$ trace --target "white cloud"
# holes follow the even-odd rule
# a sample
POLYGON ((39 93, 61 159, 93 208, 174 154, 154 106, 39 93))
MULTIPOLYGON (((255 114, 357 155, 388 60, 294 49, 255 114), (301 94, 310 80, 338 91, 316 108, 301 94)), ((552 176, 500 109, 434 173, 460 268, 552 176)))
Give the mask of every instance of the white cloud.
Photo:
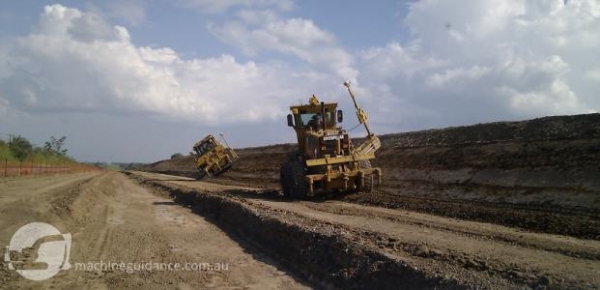
POLYGON ((596 82, 600 82, 600 68, 598 69, 590 70, 586 71, 585 76, 588 80, 591 80, 596 82))
POLYGON ((589 113, 600 109, 600 100, 596 96, 594 82, 600 79, 600 59, 596 56, 600 48, 600 2, 594 0, 546 1, 523 0, 463 1, 421 0, 411 3, 404 24, 412 34, 411 40, 403 44, 393 42, 384 47, 374 48, 362 53, 358 67, 360 71, 359 81, 378 96, 380 111, 379 121, 392 120, 410 127, 444 126, 502 119, 516 119, 558 114, 589 113), (419 125, 415 125, 413 120, 425 120, 419 125), (391 109, 385 104, 394 104, 395 109, 391 109))
POLYGON ((68 111, 98 111, 114 114, 157 114, 170 118, 196 120, 210 123, 256 121, 278 117, 285 113, 290 97, 296 98, 299 92, 289 92, 298 78, 305 80, 312 86, 319 85, 323 77, 305 78, 312 73, 307 70, 290 70, 285 63, 272 63, 261 65, 252 62, 240 63, 231 55, 202 59, 182 59, 174 50, 167 48, 136 47, 131 41, 127 30, 123 27, 109 25, 100 16, 59 5, 45 7, 40 19, 39 27, 33 33, 15 40, 9 48, 0 52, 11 56, 0 63, 0 95, 15 108, 29 112, 68 111))
POLYGON ((441 67, 445 65, 444 61, 438 60, 431 57, 419 54, 418 47, 404 48, 397 42, 393 42, 384 47, 372 48, 360 53, 361 58, 364 63, 365 69, 371 76, 380 79, 388 79, 400 77, 407 77, 409 78, 418 73, 441 67))
POLYGON ((126 20, 129 24, 137 26, 146 20, 146 3, 141 0, 117 0, 119 1, 107 2, 107 4, 110 15, 126 20))
POLYGON ((460 68, 447 70, 441 73, 435 73, 426 79, 426 84, 431 87, 441 89, 448 85, 455 85, 463 81, 467 81, 471 82, 480 80, 484 76, 490 72, 490 69, 487 67, 474 66, 469 68, 460 68))
MULTIPOLYGON (((9 60, 11 59, 10 54, 9 48, 0 42, 0 80, 1 80, 8 77, 12 74, 12 70, 11 63, 9 60)), ((1 37, 0 40, 2 40, 1 37)))
POLYGON ((248 10, 239 15, 242 21, 232 21, 219 25, 212 24, 208 27, 210 32, 221 40, 240 48, 247 55, 254 56, 263 51, 273 51, 294 56, 311 65, 329 70, 335 73, 341 78, 356 79, 358 72, 353 66, 354 60, 353 56, 337 45, 335 36, 331 33, 320 28, 311 20, 299 18, 294 18, 282 20, 274 17, 273 13, 267 13, 269 21, 256 21, 267 12, 263 11, 254 12, 248 10))
POLYGON ((551 83, 549 88, 541 90, 533 90, 521 92, 509 87, 504 86, 495 88, 495 90, 499 95, 507 97, 513 110, 529 114, 538 115, 543 114, 547 115, 562 114, 566 111, 573 111, 583 113, 587 111, 581 111, 577 103, 577 97, 564 82, 558 80, 551 83))
POLYGON ((268 25, 270 23, 278 21, 278 16, 276 12, 272 10, 251 10, 245 9, 238 12, 237 14, 239 18, 249 25, 264 26, 268 25))
POLYGON ((595 93, 600 76, 600 58, 595 57, 600 45, 600 9, 597 2, 580 0, 545 2, 520 0, 512 1, 458 1, 422 0, 411 4, 403 23, 414 35, 406 42, 393 41, 352 54, 339 44, 338 36, 306 18, 282 18, 280 11, 287 9, 274 1, 190 1, 186 3, 213 13, 234 9, 236 18, 210 25, 209 31, 219 39, 241 49, 247 55, 262 60, 241 62, 229 54, 206 58, 186 59, 170 47, 141 47, 134 45, 126 28, 112 25, 100 15, 56 5, 46 7, 36 28, 29 34, 0 44, 0 96, 3 108, 8 106, 28 112, 69 111, 97 111, 113 114, 151 114, 212 124, 254 122, 281 117, 290 103, 302 101, 312 93, 335 99, 344 94, 343 87, 331 86, 347 78, 353 80, 362 105, 370 113, 372 120, 392 131, 498 120, 598 111, 600 102, 595 93))
MULTIPOLYGON (((248 54, 253 55, 263 50, 273 50, 293 54, 300 57, 308 54, 307 50, 316 47, 322 47, 333 46, 335 43, 335 37, 331 34, 318 28, 312 21, 303 19, 290 19, 282 21, 274 20, 266 23, 261 27, 254 29, 249 28, 245 23, 237 22, 228 22, 221 26, 213 25, 208 26, 211 32, 222 40, 242 48, 248 54)), ((244 19, 250 19, 249 13, 246 13, 244 19)))
POLYGON ((1 96, 0 98, 0 119, 3 119, 8 115, 10 106, 8 100, 4 99, 1 96))
POLYGON ((274 8, 283 11, 287 11, 293 8, 294 4, 292 0, 178 0, 174 2, 187 7, 192 7, 198 9, 203 12, 214 13, 221 13, 235 7, 250 8, 274 8))

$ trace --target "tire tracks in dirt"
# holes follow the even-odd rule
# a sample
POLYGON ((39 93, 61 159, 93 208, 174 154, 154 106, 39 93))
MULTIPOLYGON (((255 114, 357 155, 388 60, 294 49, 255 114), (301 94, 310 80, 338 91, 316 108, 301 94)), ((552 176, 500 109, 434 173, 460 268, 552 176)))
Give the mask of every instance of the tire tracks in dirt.
POLYGON ((486 229, 481 229, 481 223, 462 221, 459 222, 464 229, 456 226, 457 222, 452 219, 443 218, 415 212, 392 210, 384 208, 376 208, 358 205, 343 203, 337 204, 337 209, 333 206, 322 203, 305 203, 305 206, 320 211, 343 215, 356 216, 370 216, 382 218, 397 223, 401 223, 429 229, 462 235, 486 241, 497 241, 507 245, 523 247, 557 253, 577 258, 593 260, 600 260, 600 248, 584 246, 578 243, 569 243, 567 239, 558 238, 554 235, 540 235, 529 233, 525 231, 515 231, 505 227, 501 227, 497 226, 486 229))
MULTIPOLYGON (((463 199, 457 200, 429 197, 423 197, 404 194, 399 190, 389 186, 382 186, 370 194, 354 193, 317 196, 314 200, 339 200, 344 202, 393 209, 400 209, 436 215, 451 218, 489 223, 519 228, 528 231, 561 235, 566 235, 579 238, 600 240, 600 213, 591 209, 582 207, 552 206, 545 206, 538 204, 522 204, 480 201, 463 199)), ((258 187, 265 190, 279 191, 278 179, 266 178, 259 174, 232 172, 226 176, 215 179, 208 180, 208 182, 217 184, 250 187, 258 187)))
POLYGON ((157 174, 140 173, 141 181, 170 193, 176 202, 193 207, 200 214, 212 217, 212 221, 231 231, 235 231, 278 259, 297 262, 295 269, 309 279, 343 288, 394 287, 479 288, 536 288, 545 287, 571 289, 592 289, 599 286, 598 242, 554 235, 540 234, 484 223, 455 220, 407 211, 371 207, 338 201, 294 202, 273 198, 274 194, 257 189, 219 185, 157 174), (327 268, 330 276, 319 273, 327 268))
POLYGON ((492 203, 462 200, 458 201, 417 197, 383 192, 376 192, 370 195, 363 195, 355 194, 344 197, 343 201, 395 209, 402 209, 427 213, 452 218, 492 223, 544 233, 567 235, 575 237, 600 240, 600 218, 597 213, 564 208, 554 210, 537 206, 533 206, 497 203, 492 203))
POLYGON ((30 221, 42 221, 54 225, 63 233, 70 232, 73 237, 71 252, 71 269, 59 272, 55 277, 41 282, 28 281, 0 264, 0 281, 3 289, 42 288, 49 289, 72 289, 87 288, 98 289, 151 288, 162 289, 166 288, 195 289, 199 288, 306 289, 306 283, 282 269, 279 264, 264 257, 259 253, 245 250, 218 228, 186 208, 174 205, 171 200, 154 195, 118 172, 103 172, 86 175, 58 175, 52 178, 31 180, 12 181, 3 194, 0 203, 0 221, 14 223, 13 228, 0 228, 0 244, 6 245, 17 228, 30 221), (228 264, 227 268, 195 269, 191 268, 180 270, 151 271, 102 268, 94 269, 85 269, 86 264, 99 262, 180 264, 182 268, 188 264, 221 265, 228 264), (84 268, 77 269, 78 262, 84 268))

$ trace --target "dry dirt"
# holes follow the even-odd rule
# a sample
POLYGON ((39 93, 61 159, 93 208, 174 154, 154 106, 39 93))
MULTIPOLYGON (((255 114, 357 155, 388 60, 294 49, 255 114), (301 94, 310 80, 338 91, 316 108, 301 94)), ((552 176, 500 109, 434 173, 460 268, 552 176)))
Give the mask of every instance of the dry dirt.
POLYGON ((498 225, 447 218, 410 211, 361 205, 338 200, 288 201, 272 190, 199 181, 188 178, 151 173, 130 173, 133 178, 172 197, 177 203, 191 207, 227 231, 234 231, 279 261, 290 261, 290 267, 315 285, 339 288, 477 288, 491 289, 506 288, 523 288, 592 289, 600 287, 600 241, 581 239, 557 235, 530 232, 498 225))
POLYGON ((106 172, 94 174, 61 175, 5 180, 0 180, 0 245, 4 248, 18 228, 30 222, 45 222, 54 226, 63 233, 71 233, 73 237, 70 261, 73 268, 59 272, 54 278, 40 282, 26 280, 13 271, 9 271, 3 262, 0 267, 0 289, 118 289, 122 288, 145 289, 163 289, 167 288, 188 289, 208 288, 249 289, 308 289, 307 283, 288 272, 285 267, 242 241, 233 239, 225 232, 204 218, 177 204, 167 197, 157 196, 120 173, 106 172), (197 271, 133 271, 129 273, 118 269, 94 271, 86 271, 75 269, 75 263, 102 262, 122 263, 206 263, 228 269, 197 271))
POLYGON ((245 186, 220 184, 176 176, 142 172, 102 172, 4 180, 0 181, 0 244, 7 245, 12 235, 20 226, 33 221, 45 222, 73 235, 71 264, 95 262, 224 263, 228 265, 227 270, 185 271, 134 271, 130 273, 117 270, 88 271, 73 269, 62 271, 55 277, 41 282, 28 281, 2 264, 0 275, 3 289, 51 289, 74 288, 103 289, 128 288, 165 289, 227 288, 231 289, 374 288, 383 289, 410 288, 553 289, 597 289, 600 285, 600 241, 526 231, 499 225, 448 218, 406 210, 363 205, 329 198, 312 201, 291 201, 284 199, 278 191, 245 186))

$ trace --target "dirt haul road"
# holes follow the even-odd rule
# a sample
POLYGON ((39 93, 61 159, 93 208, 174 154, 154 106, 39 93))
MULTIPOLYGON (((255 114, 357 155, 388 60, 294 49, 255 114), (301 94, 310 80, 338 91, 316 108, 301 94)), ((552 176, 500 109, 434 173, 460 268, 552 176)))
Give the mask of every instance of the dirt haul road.
POLYGON ((59 272, 55 277, 39 282, 30 281, 9 270, 4 262, 0 268, 0 282, 3 289, 40 288, 44 289, 85 288, 99 289, 132 288, 156 289, 239 288, 269 289, 334 288, 419 289, 423 288, 544 289, 600 289, 600 241, 557 235, 534 233, 494 224, 452 219, 404 210, 368 206, 336 200, 290 201, 282 199, 277 191, 196 181, 189 178, 138 172, 124 174, 112 172, 49 176, 0 181, 0 243, 4 248, 18 228, 30 222, 46 222, 73 236, 70 261, 74 268, 59 272), (181 264, 201 263, 212 267, 201 270, 146 270, 137 268, 89 269, 86 265, 93 262, 181 264), (85 265, 77 270, 77 262, 85 265))
POLYGON ((172 197, 176 203, 190 207, 196 212, 207 217, 224 230, 238 233, 242 240, 251 243, 274 259, 290 265, 291 269, 316 285, 344 288, 489 288, 494 289, 505 288, 600 289, 600 241, 581 239, 575 237, 529 232, 496 224, 459 220, 403 210, 368 206, 336 200, 298 201, 287 201, 276 191, 198 181, 189 178, 158 174, 135 172, 131 177, 172 197))
MULTIPOLYGON (((219 228, 201 216, 193 213, 190 209, 176 204, 170 199, 156 195, 120 173, 110 172, 47 176, 6 180, 0 180, 0 242, 3 254, 13 235, 20 227, 31 222, 43 222, 54 225, 60 232, 72 234, 72 244, 70 256, 71 269, 60 271, 56 276, 44 281, 31 281, 22 277, 15 271, 9 270, 6 263, 0 263, 0 289, 119 289, 123 288, 144 289, 163 289, 167 288, 188 289, 208 288, 299 289, 308 288, 305 283, 290 275, 281 264, 271 260, 255 248, 234 240, 219 228), (127 263, 108 268, 108 263, 127 263), (154 265, 161 267, 166 270, 157 270, 154 265), (180 265, 178 270, 174 268, 176 264, 180 265)), ((11 253, 11 260, 15 259, 15 253, 11 253)))

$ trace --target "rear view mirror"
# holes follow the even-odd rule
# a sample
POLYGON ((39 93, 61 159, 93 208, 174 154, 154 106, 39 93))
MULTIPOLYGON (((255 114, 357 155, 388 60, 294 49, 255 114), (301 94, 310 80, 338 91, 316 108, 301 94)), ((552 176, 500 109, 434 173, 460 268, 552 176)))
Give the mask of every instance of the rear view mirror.
POLYGON ((343 114, 342 110, 338 110, 337 113, 337 122, 340 123, 343 121, 343 114))
POLYGON ((293 127, 294 125, 294 119, 292 114, 288 114, 287 117, 287 123, 289 127, 293 127))

